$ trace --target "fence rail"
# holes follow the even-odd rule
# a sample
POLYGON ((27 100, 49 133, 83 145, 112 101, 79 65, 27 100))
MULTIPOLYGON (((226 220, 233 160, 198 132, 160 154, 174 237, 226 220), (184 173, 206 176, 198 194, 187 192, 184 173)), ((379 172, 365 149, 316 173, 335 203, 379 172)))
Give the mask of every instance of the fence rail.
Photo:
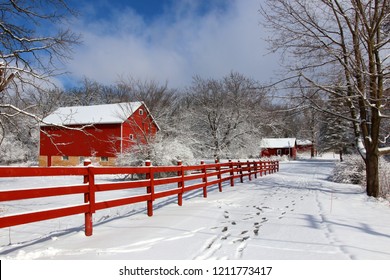
POLYGON ((183 193, 199 189, 203 189, 203 197, 207 197, 208 186, 217 185, 220 192, 223 187, 223 182, 227 181, 234 187, 236 178, 243 182, 245 176, 250 180, 254 177, 261 176, 279 171, 279 161, 259 161, 233 162, 206 164, 203 161, 200 165, 184 166, 179 161, 177 166, 152 166, 148 160, 143 167, 95 167, 86 162, 84 167, 0 167, 0 178, 66 176, 83 176, 83 182, 77 185, 14 190, 0 190, 0 202, 70 195, 82 195, 84 200, 78 205, 68 206, 59 208, 4 216, 0 216, 0 228, 8 227, 78 214, 85 214, 85 236, 91 236, 93 231, 92 216, 96 211, 135 203, 146 202, 148 216, 153 216, 153 202, 157 199, 176 195, 179 207, 183 204, 183 193), (96 201, 96 194, 102 192, 131 189, 144 188, 145 194, 131 196, 102 201, 96 201), (143 179, 131 181, 102 183, 95 183, 96 175, 113 175, 115 174, 136 174, 143 179), (177 187, 163 190, 159 190, 159 186, 177 183, 177 187))

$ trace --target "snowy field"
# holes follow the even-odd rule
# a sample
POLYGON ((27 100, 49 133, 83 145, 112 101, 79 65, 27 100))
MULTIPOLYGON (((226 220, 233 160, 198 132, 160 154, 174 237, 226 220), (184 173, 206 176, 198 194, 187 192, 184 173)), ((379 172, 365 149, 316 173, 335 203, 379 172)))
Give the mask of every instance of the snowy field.
MULTIPOLYGON (((333 183, 327 180, 335 161, 327 159, 282 162, 280 172, 240 184, 237 180, 234 188, 226 184, 221 194, 216 187, 209 191, 207 200, 197 191, 186 195, 182 207, 177 206, 175 198, 155 201, 154 217, 147 217, 144 203, 131 205, 98 212, 94 215, 94 236, 88 237, 84 236, 83 216, 80 215, 8 228, 0 229, 0 259, 7 260, 36 259, 85 260, 137 260, 202 260, 206 259, 241 260, 353 260, 390 260, 390 207, 388 201, 380 201, 367 197, 359 186, 333 183)), ((65 203, 57 199, 51 200, 44 199, 31 205, 29 201, 6 203, 0 204, 0 216, 17 211, 26 211, 32 207, 49 208, 65 203)), ((14 187, 28 183, 29 187, 49 183, 26 178, 16 180, 0 179, 0 187, 14 187)), ((80 178, 74 178, 69 184, 80 183, 80 178)), ((60 199, 72 199, 66 196, 60 199)), ((58 181, 62 178, 52 178, 58 181)))

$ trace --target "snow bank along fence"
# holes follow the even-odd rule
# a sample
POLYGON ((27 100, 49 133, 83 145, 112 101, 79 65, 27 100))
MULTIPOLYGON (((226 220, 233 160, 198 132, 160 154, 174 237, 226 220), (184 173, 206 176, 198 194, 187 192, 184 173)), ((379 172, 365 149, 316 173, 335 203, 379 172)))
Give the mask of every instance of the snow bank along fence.
POLYGON ((79 185, 7 190, 0 189, 0 202, 51 197, 80 194, 84 197, 83 203, 59 208, 9 215, 0 217, 0 228, 8 227, 45 220, 80 214, 85 214, 85 236, 92 236, 92 215, 98 210, 146 201, 148 217, 153 215, 153 202, 157 199, 177 195, 177 202, 180 207, 183 202, 183 193, 199 189, 203 189, 203 197, 207 197, 207 187, 217 184, 220 192, 224 182, 229 181, 232 187, 238 178, 242 183, 245 176, 251 180, 253 176, 257 178, 258 174, 261 176, 279 171, 279 161, 260 161, 234 162, 206 164, 202 161, 200 165, 184 166, 179 161, 177 166, 152 166, 148 160, 143 167, 93 167, 87 160, 82 167, 0 167, 0 177, 38 177, 61 176, 83 176, 83 182, 79 185), (96 201, 96 193, 127 189, 145 188, 145 194, 124 197, 103 201, 96 201), (113 175, 115 174, 141 174, 143 179, 138 180, 102 183, 95 183, 96 175, 113 175), (168 189, 158 190, 162 185, 174 186, 168 189), (165 173, 170 175, 167 177, 158 176, 165 173))

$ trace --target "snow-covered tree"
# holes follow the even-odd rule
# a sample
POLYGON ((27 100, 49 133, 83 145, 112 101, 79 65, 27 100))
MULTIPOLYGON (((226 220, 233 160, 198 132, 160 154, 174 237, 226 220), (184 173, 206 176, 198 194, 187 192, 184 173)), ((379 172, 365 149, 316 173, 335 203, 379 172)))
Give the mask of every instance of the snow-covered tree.
POLYGON ((31 155, 30 153, 30 149, 14 136, 11 134, 7 134, 4 138, 3 136, 2 142, 0 146, 0 164, 9 164, 16 163, 25 162, 29 159, 31 155))
MULTIPOLYGON (((353 138, 353 134, 351 130, 351 123, 347 120, 341 117, 338 117, 333 114, 329 114, 323 113, 320 132, 320 147, 322 151, 333 151, 338 152, 340 157, 340 161, 343 161, 343 153, 350 153, 353 147, 354 140, 353 138)), ((327 106, 332 108, 335 112, 338 111, 339 115, 347 114, 348 112, 345 111, 346 107, 339 101, 331 100, 327 106)))
POLYGON ((185 165, 190 165, 195 163, 195 159, 193 154, 190 148, 175 138, 164 138, 160 136, 156 137, 152 142, 138 145, 132 147, 128 150, 118 155, 117 165, 126 166, 143 166, 146 160, 150 160, 153 165, 162 166, 167 166, 176 165, 179 160, 185 165))
POLYGON ((7 131, 6 126, 11 125, 14 117, 21 114, 37 120, 41 119, 32 110, 30 104, 25 104, 23 100, 16 103, 9 103, 9 98, 21 97, 21 93, 31 88, 47 88, 52 76, 60 74, 59 64, 70 57, 71 46, 79 42, 79 36, 66 27, 65 19, 73 15, 73 11, 69 9, 64 0, 42 0, 38 1, 24 0, 15 1, 11 0, 5 0, 0 5, 0 127, 0 138, 5 136, 7 131))
POLYGON ((249 135, 253 136, 252 140, 259 135, 259 128, 265 120, 261 117, 267 100, 265 91, 259 87, 256 82, 238 73, 233 72, 219 80, 195 77, 193 83, 189 89, 185 119, 185 125, 187 132, 192 139, 190 140, 194 150, 200 155, 207 156, 217 159, 224 157, 230 157, 240 149, 247 145, 249 135))
MULTIPOLYGON (((390 75, 388 50, 390 43, 389 37, 390 1, 386 0, 331 0, 315 0, 311 1, 301 0, 266 0, 262 6, 261 13, 264 19, 264 25, 272 31, 270 42, 273 51, 281 51, 285 58, 286 68, 295 79, 293 85, 299 94, 308 93, 305 97, 312 101, 313 94, 322 96, 322 99, 337 99, 348 107, 349 113, 343 117, 349 120, 354 134, 356 147, 364 160, 366 166, 367 188, 367 195, 376 197, 380 194, 379 173, 379 155, 390 150, 380 148, 380 134, 382 123, 390 117, 385 115, 386 108, 389 104, 386 100, 386 81, 390 75), (310 91, 302 91, 308 87, 310 91)), ((326 109, 313 102, 312 105, 322 111, 326 109)), ((332 110, 327 113, 338 114, 332 110)))

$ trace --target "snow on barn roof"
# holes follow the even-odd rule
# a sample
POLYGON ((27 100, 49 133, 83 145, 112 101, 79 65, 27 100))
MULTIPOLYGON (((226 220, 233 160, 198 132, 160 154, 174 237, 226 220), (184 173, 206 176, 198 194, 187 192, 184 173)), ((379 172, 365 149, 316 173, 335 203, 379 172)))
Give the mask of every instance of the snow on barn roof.
POLYGON ((60 107, 51 114, 46 117, 42 120, 42 125, 74 125, 97 124, 109 124, 122 123, 138 109, 144 103, 140 102, 131 102, 127 103, 123 103, 109 104, 86 106, 60 107))
POLYGON ((264 138, 261 140, 260 147, 263 148, 287 148, 294 147, 296 143, 296 138, 264 138))

